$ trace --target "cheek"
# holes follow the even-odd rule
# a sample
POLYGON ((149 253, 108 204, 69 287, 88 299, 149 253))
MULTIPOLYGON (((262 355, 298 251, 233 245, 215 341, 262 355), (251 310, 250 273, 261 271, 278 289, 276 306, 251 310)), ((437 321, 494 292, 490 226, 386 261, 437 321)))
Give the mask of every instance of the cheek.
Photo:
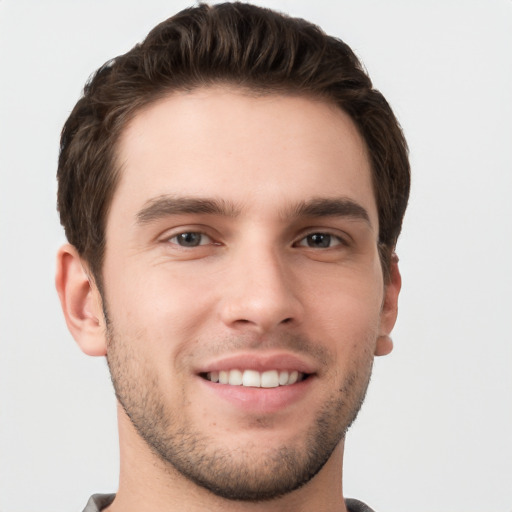
POLYGON ((131 353, 130 357, 137 361, 153 375, 160 375, 161 385, 167 390, 172 389, 171 382, 177 373, 181 373, 186 365, 186 355, 194 352, 198 340, 207 320, 208 302, 204 292, 191 285, 186 276, 171 276, 169 272, 147 272, 139 275, 135 270, 124 267, 124 271, 112 269, 105 287, 107 311, 123 353, 131 353))
POLYGON ((338 280, 333 278, 328 286, 324 286, 322 290, 310 290, 307 309, 309 318, 305 324, 321 330, 323 335, 330 344, 335 346, 338 352, 354 352, 372 350, 379 330, 380 316, 383 297, 383 286, 380 271, 369 272, 363 276, 358 276, 356 272, 346 276, 338 276, 338 280))
POLYGON ((360 360, 365 359, 373 354, 378 334, 379 322, 379 310, 373 306, 369 308, 367 303, 348 300, 338 301, 338 308, 322 314, 317 314, 318 322, 323 326, 321 337, 324 341, 334 352, 339 363, 345 366, 357 365, 360 360))
POLYGON ((328 316, 330 320, 350 321, 352 318, 354 322, 360 319, 364 324, 364 319, 371 324, 371 319, 379 316, 382 305, 384 290, 382 275, 379 264, 378 268, 351 269, 330 273, 328 278, 308 280, 304 280, 301 287, 304 300, 316 309, 316 313, 328 316))
POLYGON ((143 272, 138 272, 136 268, 125 266, 124 270, 113 269, 109 275, 109 281, 106 285, 106 293, 108 302, 113 314, 122 315, 123 322, 137 324, 146 329, 163 331, 169 334, 189 330, 198 324, 208 306, 207 286, 203 285, 198 277, 186 272, 172 272, 163 265, 155 265, 154 269, 150 266, 143 272))

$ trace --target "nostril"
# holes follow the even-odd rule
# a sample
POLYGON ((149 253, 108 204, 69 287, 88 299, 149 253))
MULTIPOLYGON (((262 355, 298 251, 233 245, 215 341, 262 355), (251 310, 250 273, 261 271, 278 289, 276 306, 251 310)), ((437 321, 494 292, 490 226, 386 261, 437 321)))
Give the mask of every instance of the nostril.
POLYGON ((293 320, 292 319, 290 316, 289 318, 285 318, 281 323, 289 323, 293 320))

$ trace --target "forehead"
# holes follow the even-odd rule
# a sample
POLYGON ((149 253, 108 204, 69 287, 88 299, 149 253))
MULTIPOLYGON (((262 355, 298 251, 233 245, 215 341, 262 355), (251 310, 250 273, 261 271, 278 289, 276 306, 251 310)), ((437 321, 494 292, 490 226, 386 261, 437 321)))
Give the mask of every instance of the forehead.
POLYGON ((151 199, 164 195, 223 199, 247 209, 256 209, 261 213, 283 206, 318 197, 347 197, 362 203, 369 212, 371 220, 377 224, 375 199, 372 188, 369 161, 364 143, 350 117, 339 108, 327 102, 302 96, 276 95, 255 96, 236 89, 215 87, 175 93, 160 100, 138 113, 125 129, 119 141, 117 158, 121 171, 120 182, 114 195, 111 212, 121 208, 126 215, 133 214, 151 199))

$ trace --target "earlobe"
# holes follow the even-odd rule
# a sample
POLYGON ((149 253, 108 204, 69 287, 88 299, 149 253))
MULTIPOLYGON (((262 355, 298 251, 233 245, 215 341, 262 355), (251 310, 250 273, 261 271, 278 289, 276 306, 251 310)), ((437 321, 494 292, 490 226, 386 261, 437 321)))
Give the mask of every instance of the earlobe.
POLYGON ((376 356, 381 356, 389 354, 393 348, 393 343, 390 337, 391 332, 396 322, 398 311, 398 299, 401 287, 401 277, 398 265, 398 256, 393 252, 390 265, 390 274, 389 281, 385 286, 384 299, 381 312, 379 335, 376 342, 375 353, 376 356))
POLYGON ((66 243, 59 251, 57 257, 56 280, 56 286, 67 325, 72 335, 84 353, 93 356, 102 356, 106 354, 106 347, 105 324, 100 294, 92 278, 88 276, 83 263, 75 247, 66 243))
POLYGON ((384 356, 389 354, 393 349, 393 342, 390 336, 386 335, 382 335, 377 338, 376 346, 374 354, 376 356, 384 356))

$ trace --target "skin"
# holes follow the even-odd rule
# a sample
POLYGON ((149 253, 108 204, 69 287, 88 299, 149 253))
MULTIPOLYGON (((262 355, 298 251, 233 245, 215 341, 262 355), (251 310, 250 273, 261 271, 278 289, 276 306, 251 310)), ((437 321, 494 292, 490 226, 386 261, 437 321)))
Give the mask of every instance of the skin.
POLYGON ((217 87, 173 94, 141 111, 124 130, 117 153, 122 175, 108 216, 103 277, 105 296, 101 298, 86 266, 72 246, 64 246, 58 255, 57 286, 69 328, 84 352, 91 355, 107 355, 120 404, 118 409, 121 452, 121 474, 118 495, 108 511, 163 510, 259 511, 290 510, 345 511, 341 488, 344 432, 356 415, 366 391, 374 355, 383 355, 391 351, 390 333, 395 322, 400 281, 397 262, 393 259, 390 281, 385 286, 377 249, 379 223, 366 148, 352 121, 344 112, 325 102, 297 96, 255 96, 236 89, 217 87), (291 391, 240 388, 237 396, 219 390, 228 386, 206 382, 201 374, 235 357, 261 366, 294 365, 296 360, 308 370, 308 378, 291 391), (314 471, 294 486, 290 484, 269 501, 234 500, 205 488, 165 456, 177 458, 173 442, 184 448, 181 465, 192 460, 190 471, 203 468, 208 478, 226 474, 226 484, 245 472, 254 489, 266 488, 290 474, 290 468, 283 469, 283 448, 292 459, 292 468, 315 464, 314 471), (197 199, 212 201, 221 211, 197 211, 197 199), (310 445, 325 456, 313 462, 305 455, 310 445), (179 245, 192 239, 199 245, 179 245))

